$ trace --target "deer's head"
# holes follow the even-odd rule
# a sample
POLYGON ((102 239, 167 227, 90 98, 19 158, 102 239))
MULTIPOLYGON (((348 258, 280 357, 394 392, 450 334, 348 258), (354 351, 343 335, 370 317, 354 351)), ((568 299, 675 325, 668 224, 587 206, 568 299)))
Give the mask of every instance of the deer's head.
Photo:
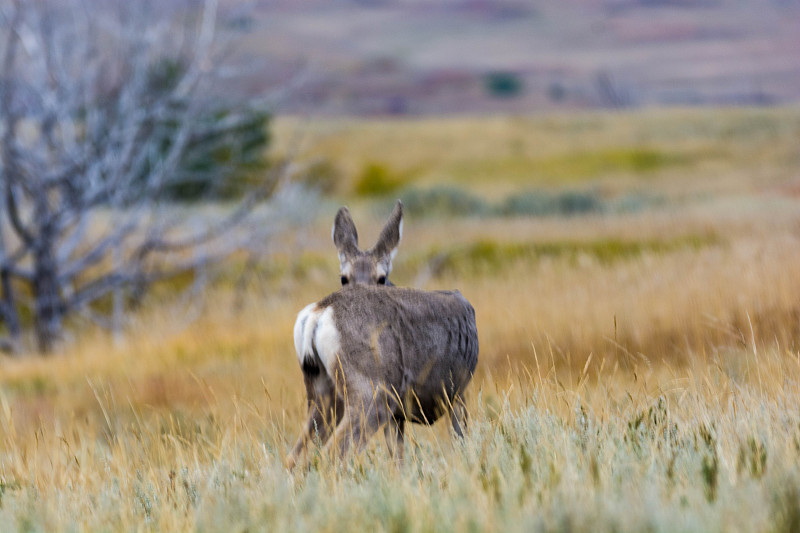
POLYGON ((333 240, 337 248, 340 265, 341 282, 343 286, 350 285, 391 285, 388 279, 392 266, 392 262, 402 235, 403 220, 402 209, 402 204, 399 200, 381 232, 377 242, 372 248, 362 251, 358 246, 358 236, 356 228, 349 211, 346 207, 340 208, 336 216, 332 231, 333 240))

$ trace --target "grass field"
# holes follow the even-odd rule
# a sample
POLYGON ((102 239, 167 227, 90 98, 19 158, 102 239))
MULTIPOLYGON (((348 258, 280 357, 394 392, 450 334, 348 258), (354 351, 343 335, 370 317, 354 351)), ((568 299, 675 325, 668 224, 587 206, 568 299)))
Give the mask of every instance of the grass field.
POLYGON ((58 356, 5 359, 0 367, 0 531, 764 531, 800 531, 800 173, 800 110, 779 110, 712 110, 524 118, 484 117, 403 121, 278 121, 278 153, 289 149, 294 131, 304 133, 299 162, 323 162, 335 169, 334 196, 320 205, 315 223, 284 236, 285 245, 240 283, 238 258, 226 265, 218 282, 191 309, 159 294, 138 313, 122 341, 79 324, 58 356), (337 288, 338 270, 329 227, 338 204, 350 204, 364 245, 372 242, 395 197, 423 194, 444 184, 447 201, 467 195, 480 203, 439 211, 409 211, 392 278, 398 285, 460 289, 476 308, 481 348, 477 373, 469 390, 470 429, 464 441, 452 440, 445 425, 411 428, 403 467, 397 469, 378 437, 363 454, 341 462, 319 455, 308 472, 287 473, 282 460, 299 432, 306 401, 290 335, 297 310, 337 288), (389 183, 387 197, 356 192, 364 167, 378 164, 389 183), (623 209, 616 203, 632 194, 655 199, 623 209), (511 197, 524 206, 513 213, 498 208, 511 197))

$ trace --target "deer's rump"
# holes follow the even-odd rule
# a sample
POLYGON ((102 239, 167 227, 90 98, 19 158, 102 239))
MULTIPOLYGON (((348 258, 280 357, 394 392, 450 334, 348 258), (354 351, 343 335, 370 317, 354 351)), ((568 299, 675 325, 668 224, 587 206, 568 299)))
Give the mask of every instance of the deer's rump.
POLYGON ((321 308, 333 307, 333 316, 339 335, 338 363, 346 376, 352 376, 355 381, 369 380, 387 393, 384 399, 392 405, 396 415, 418 422, 433 423, 466 386, 476 367, 478 355, 478 341, 474 309, 458 291, 429 291, 392 287, 351 287, 332 294, 317 305, 321 308), (379 376, 379 383, 375 383, 375 376, 379 376))

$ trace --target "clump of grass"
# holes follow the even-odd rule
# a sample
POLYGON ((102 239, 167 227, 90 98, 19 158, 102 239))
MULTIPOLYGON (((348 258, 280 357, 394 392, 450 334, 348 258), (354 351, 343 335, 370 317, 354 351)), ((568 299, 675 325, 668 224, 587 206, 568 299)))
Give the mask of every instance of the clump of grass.
POLYGON ((660 448, 672 448, 678 444, 679 427, 672 419, 669 413, 666 399, 662 396, 652 405, 634 414, 628 422, 624 436, 624 440, 631 448, 633 452, 640 456, 653 446, 660 448))
POLYGON ((359 196, 375 197, 376 196, 385 196, 398 190, 405 184, 407 178, 394 172, 385 164, 373 162, 365 165, 356 181, 354 189, 355 194, 359 196))
POLYGON ((719 482, 720 465, 719 456, 717 449, 717 440, 715 428, 707 426, 703 423, 698 430, 699 444, 695 444, 701 456, 701 465, 700 472, 704 490, 705 496, 708 502, 714 502, 717 497, 719 482))
POLYGON ((588 154, 585 159, 600 162, 604 161, 607 166, 612 169, 637 173, 649 173, 669 166, 686 164, 693 159, 690 155, 643 147, 609 150, 588 154))
POLYGON ((774 524, 770 533, 795 533, 800 531, 800 484, 795 476, 787 475, 777 483, 773 488, 772 499, 770 503, 770 513, 773 519, 774 524))
POLYGON ((737 464, 737 469, 740 474, 747 473, 752 477, 756 479, 760 479, 765 474, 767 466, 767 454, 766 447, 759 437, 751 435, 741 444, 737 464))

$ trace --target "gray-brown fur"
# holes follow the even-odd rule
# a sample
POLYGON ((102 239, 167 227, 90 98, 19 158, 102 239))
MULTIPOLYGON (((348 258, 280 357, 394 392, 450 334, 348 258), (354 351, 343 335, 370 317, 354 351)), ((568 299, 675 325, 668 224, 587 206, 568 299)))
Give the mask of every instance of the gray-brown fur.
POLYGON ((456 400, 469 381, 477 363, 478 345, 474 309, 458 291, 442 291, 428 292, 413 289, 355 286, 334 293, 319 302, 318 308, 333 307, 336 326, 341 337, 340 366, 345 370, 343 386, 349 382, 355 387, 358 380, 365 382, 379 382, 385 388, 393 416, 421 423, 433 423, 442 415, 441 409, 456 400))
MULTIPOLYGON (((309 441, 315 437, 341 455, 351 447, 361 448, 373 433, 383 426, 390 449, 401 461, 405 421, 431 424, 444 414, 450 414, 454 430, 460 436, 467 420, 462 396, 477 365, 478 343, 474 309, 458 291, 427 291, 362 283, 348 283, 340 290, 301 311, 295 326, 295 341, 306 387, 308 403, 308 422, 286 463, 292 467, 302 460, 309 441)), ((394 212, 400 215, 389 220, 398 229, 394 235, 384 227, 379 243, 387 233, 395 248, 400 236, 401 208, 399 202, 394 212)), ((343 240, 336 241, 338 216, 334 228, 334 239, 341 253, 343 240)), ((345 211, 342 221, 346 223, 350 215, 345 211)))

